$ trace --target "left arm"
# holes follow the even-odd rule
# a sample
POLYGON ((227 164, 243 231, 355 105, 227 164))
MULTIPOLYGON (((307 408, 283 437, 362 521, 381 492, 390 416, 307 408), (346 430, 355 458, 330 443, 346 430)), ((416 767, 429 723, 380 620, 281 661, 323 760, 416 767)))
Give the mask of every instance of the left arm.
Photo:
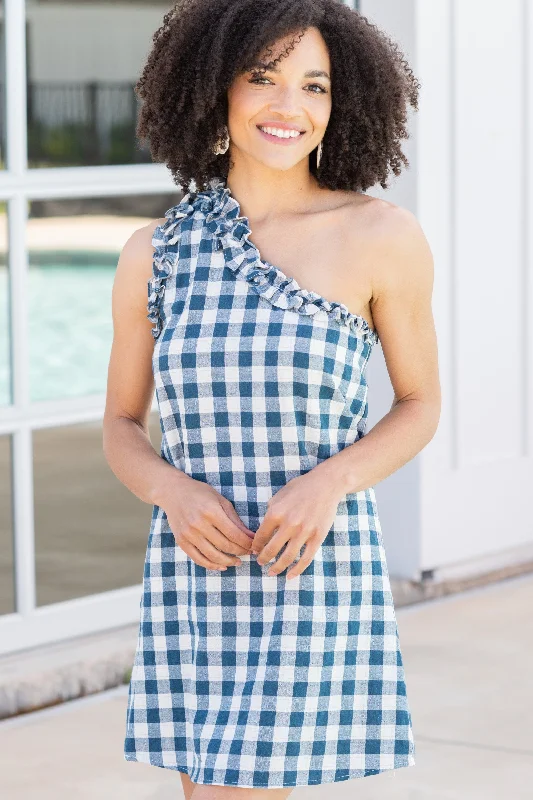
POLYGON ((411 460, 430 442, 436 431, 440 417, 441 401, 436 334, 431 305, 434 276, 433 258, 429 246, 416 217, 404 208, 393 207, 387 230, 381 238, 379 263, 376 267, 373 284, 372 317, 380 337, 388 372, 394 391, 394 400, 390 410, 364 437, 315 467, 322 477, 332 481, 344 493, 360 491, 384 479, 411 460))
POLYGON ((303 475, 291 480, 271 498, 267 512, 254 538, 253 551, 259 552, 258 563, 265 564, 275 557, 286 541, 286 550, 270 569, 269 574, 278 574, 295 560, 302 546, 306 545, 303 555, 287 574, 289 578, 300 574, 312 560, 334 521, 339 501, 348 493, 360 491, 384 479, 418 454, 433 437, 438 425, 441 402, 436 335, 431 306, 434 275, 433 258, 427 241, 415 216, 406 209, 388 203, 375 231, 375 265, 372 278, 372 316, 383 348, 386 364, 394 391, 394 400, 390 411, 362 438, 325 460, 303 475))

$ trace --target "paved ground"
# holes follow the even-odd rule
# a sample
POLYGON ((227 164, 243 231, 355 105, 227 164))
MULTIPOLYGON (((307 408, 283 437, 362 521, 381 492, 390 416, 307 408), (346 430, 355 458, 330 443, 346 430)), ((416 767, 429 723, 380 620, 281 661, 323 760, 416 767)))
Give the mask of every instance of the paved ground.
MULTIPOLYGON (((413 721, 417 765, 364 779, 294 789, 290 797, 296 800, 452 800, 494 800, 531 798, 533 779, 533 627, 530 620, 533 607, 533 576, 526 575, 456 595, 396 609, 413 721)), ((35 713, 0 722, 0 795, 8 800, 182 800, 181 782, 177 772, 122 760, 127 686, 111 691, 35 713)))

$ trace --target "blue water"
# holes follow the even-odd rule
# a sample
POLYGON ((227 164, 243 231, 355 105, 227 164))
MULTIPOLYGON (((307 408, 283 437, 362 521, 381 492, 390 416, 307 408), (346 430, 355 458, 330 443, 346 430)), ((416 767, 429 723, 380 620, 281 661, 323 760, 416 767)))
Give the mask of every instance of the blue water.
MULTIPOLYGON (((106 393, 107 371, 112 340, 111 293, 116 267, 116 260, 108 264, 55 266, 51 265, 30 266, 28 299, 30 398, 32 402, 46 401, 106 393)), ((7 269, 1 268, 0 274, 0 404, 5 405, 11 402, 10 391, 10 369, 8 353, 8 292, 7 269)))

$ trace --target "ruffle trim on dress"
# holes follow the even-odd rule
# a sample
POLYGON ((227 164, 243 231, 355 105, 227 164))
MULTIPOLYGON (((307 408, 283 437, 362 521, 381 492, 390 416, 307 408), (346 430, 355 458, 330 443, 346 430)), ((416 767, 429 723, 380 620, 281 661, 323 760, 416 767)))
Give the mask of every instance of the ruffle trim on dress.
POLYGON ((166 280, 171 273, 174 260, 169 257, 169 254, 159 254, 155 253, 154 258, 153 273, 148 282, 148 292, 147 317, 153 324, 151 331, 153 338, 157 339, 161 332, 162 328, 162 316, 161 312, 162 308, 166 280))
POLYGON ((290 278, 279 268, 262 258, 258 249, 250 239, 251 229, 248 218, 240 215, 240 205, 223 181, 215 182, 209 190, 187 193, 179 204, 165 211, 167 222, 156 230, 152 244, 157 248, 154 259, 154 276, 150 282, 150 317, 154 322, 153 336, 159 335, 160 327, 159 309, 164 291, 164 282, 171 272, 177 254, 165 252, 165 244, 175 243, 180 235, 175 230, 184 217, 197 214, 205 216, 205 226, 217 241, 217 247, 223 249, 226 265, 239 277, 247 281, 255 292, 274 305, 285 310, 294 310, 305 315, 311 315, 324 310, 332 319, 347 326, 364 340, 373 345, 379 341, 378 335, 362 316, 352 313, 343 303, 330 301, 319 294, 301 287, 294 278, 290 278))
POLYGON ((166 222, 155 228, 152 239, 152 245, 155 249, 154 253, 152 274, 147 285, 148 292, 147 317, 153 324, 151 331, 153 338, 157 339, 162 331, 163 323, 162 310, 167 279, 172 273, 178 257, 178 252, 166 249, 168 245, 176 244, 179 238, 179 222, 193 210, 186 202, 172 207, 165 212, 166 222))

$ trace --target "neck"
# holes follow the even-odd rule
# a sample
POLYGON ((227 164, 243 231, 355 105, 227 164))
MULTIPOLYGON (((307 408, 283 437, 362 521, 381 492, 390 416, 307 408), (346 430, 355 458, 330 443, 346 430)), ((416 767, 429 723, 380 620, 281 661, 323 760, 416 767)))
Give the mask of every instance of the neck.
POLYGON ((305 212, 309 207, 317 191, 321 191, 315 178, 306 167, 305 172, 300 165, 289 171, 274 170, 265 168, 252 170, 241 168, 236 164, 229 172, 226 184, 231 194, 239 203, 242 214, 259 223, 283 216, 305 212))

